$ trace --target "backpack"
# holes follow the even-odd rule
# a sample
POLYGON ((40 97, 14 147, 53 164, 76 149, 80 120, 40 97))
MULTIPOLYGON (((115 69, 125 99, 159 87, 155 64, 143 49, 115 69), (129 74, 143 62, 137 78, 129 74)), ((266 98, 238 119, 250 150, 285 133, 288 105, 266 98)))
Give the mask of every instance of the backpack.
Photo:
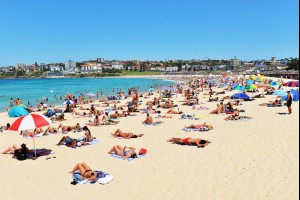
POLYGON ((23 150, 19 149, 20 150, 15 150, 14 155, 15 156, 17 160, 21 160, 22 161, 27 159, 27 152, 23 150))

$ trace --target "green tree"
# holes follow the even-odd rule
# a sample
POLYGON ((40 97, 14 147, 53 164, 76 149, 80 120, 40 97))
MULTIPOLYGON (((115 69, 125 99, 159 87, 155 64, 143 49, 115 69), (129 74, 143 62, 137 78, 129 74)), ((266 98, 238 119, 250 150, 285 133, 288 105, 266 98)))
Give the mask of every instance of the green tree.
POLYGON ((295 70, 299 70, 299 58, 291 58, 290 62, 288 64, 288 68, 287 69, 289 70, 294 69, 295 70))

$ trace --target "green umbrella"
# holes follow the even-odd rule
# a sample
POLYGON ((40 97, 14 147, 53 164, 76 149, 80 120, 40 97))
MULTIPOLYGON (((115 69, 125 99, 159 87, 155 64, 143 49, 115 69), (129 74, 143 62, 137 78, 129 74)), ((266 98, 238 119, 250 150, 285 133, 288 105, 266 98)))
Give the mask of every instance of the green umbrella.
POLYGON ((239 85, 235 87, 234 90, 238 90, 241 91, 245 90, 244 86, 240 85, 239 85))

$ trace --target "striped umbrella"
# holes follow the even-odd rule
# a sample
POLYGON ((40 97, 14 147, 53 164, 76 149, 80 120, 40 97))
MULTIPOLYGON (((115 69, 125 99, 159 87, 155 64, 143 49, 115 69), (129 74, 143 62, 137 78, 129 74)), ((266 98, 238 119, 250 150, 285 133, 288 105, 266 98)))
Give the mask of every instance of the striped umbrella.
POLYGON ((299 82, 294 81, 290 81, 286 83, 285 82, 284 86, 289 87, 299 87, 299 82))
POLYGON ((247 90, 253 90, 257 89, 257 85, 251 84, 253 85, 248 85, 244 88, 247 90))
POLYGON ((238 90, 242 91, 245 90, 245 87, 241 85, 239 85, 235 87, 234 90, 238 90))
MULTIPOLYGON (((53 122, 45 116, 44 115, 36 114, 29 114, 19 118, 10 126, 9 130, 16 131, 30 130, 31 129, 39 128, 50 125, 53 122)), ((32 137, 34 146, 35 154, 35 158, 36 156, 36 150, 35 146, 34 135, 33 134, 29 136, 32 137)))
POLYGON ((281 85, 279 84, 281 83, 274 81, 269 84, 271 87, 277 86, 281 85))

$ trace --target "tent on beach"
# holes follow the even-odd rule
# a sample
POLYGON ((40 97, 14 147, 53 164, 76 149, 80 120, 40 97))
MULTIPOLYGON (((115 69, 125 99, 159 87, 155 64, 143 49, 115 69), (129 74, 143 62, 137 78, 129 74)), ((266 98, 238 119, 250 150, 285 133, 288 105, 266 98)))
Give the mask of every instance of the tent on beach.
POLYGON ((24 107, 19 105, 20 106, 16 106, 10 109, 8 112, 9 117, 20 117, 26 115, 30 114, 29 113, 24 107))

